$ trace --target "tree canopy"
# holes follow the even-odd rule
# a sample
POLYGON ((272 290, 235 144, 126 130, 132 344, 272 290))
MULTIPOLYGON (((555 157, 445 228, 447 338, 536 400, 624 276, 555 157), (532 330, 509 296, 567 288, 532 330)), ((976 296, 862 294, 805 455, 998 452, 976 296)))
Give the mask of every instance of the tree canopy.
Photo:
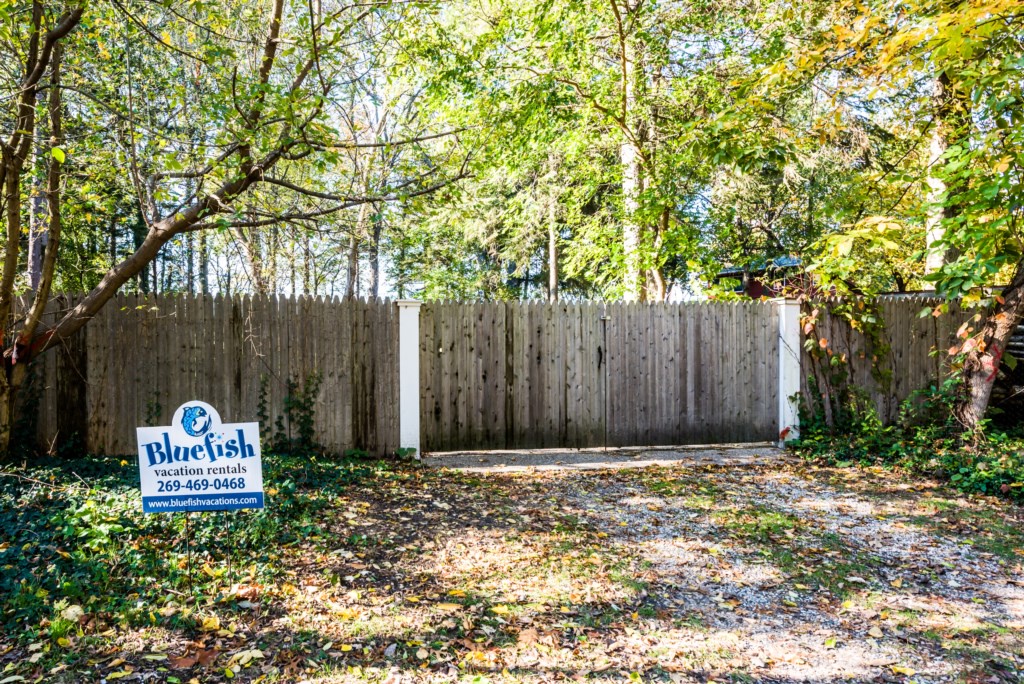
POLYGON ((0 10, 0 97, 5 245, 0 303, 10 386, 20 383, 18 365, 80 328, 119 288, 145 292, 287 292, 332 296, 415 296, 423 298, 619 298, 648 301, 729 294, 715 278, 725 265, 746 270, 780 257, 795 259, 822 291, 865 294, 926 288, 982 306, 979 322, 964 339, 963 367, 984 377, 1001 359, 1007 336, 1024 314, 1021 228, 1023 9, 1013 0, 843 0, 839 2, 776 0, 547 0, 467 2, 175 2, 1 0, 0 10), (51 326, 39 324, 47 299, 58 292, 86 292, 85 299, 51 326), (29 301, 24 317, 14 310, 19 294, 29 301))

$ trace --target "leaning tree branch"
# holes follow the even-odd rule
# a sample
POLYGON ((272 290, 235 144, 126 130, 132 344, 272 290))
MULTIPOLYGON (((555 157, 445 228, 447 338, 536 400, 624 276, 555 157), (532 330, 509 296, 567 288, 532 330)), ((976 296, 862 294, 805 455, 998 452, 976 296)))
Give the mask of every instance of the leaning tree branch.
MULTIPOLYGON (((385 195, 339 196, 338 200, 344 200, 339 204, 312 211, 281 214, 262 219, 254 220, 218 222, 209 222, 197 224, 187 229, 189 232, 220 227, 225 227, 229 229, 263 227, 281 223, 307 221, 326 216, 367 203, 399 201, 430 194, 471 176, 466 170, 469 157, 458 174, 421 189, 405 193, 393 193, 385 195)), ((410 185, 416 180, 411 180, 396 186, 393 191, 410 185)))
POLYGON ((367 143, 345 142, 306 143, 312 148, 320 150, 340 150, 370 148, 386 148, 409 145, 436 139, 457 135, 469 129, 464 127, 458 129, 404 139, 399 140, 367 143))

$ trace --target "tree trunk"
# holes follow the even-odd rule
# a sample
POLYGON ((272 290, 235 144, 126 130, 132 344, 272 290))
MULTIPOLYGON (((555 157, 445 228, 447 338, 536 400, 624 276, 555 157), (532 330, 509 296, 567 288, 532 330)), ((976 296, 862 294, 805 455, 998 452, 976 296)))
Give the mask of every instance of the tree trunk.
MULTIPOLYGON (((360 238, 366 234, 366 225, 368 210, 368 204, 363 203, 359 208, 356 226, 350 237, 348 251, 348 268, 346 288, 346 297, 351 299, 359 296, 359 246, 360 238)), ((368 175, 364 171, 363 182, 363 187, 366 187, 368 175)))
POLYGON ((553 196, 549 199, 548 232, 548 298, 550 303, 557 303, 559 299, 559 282, 557 204, 557 199, 553 196))
POLYGON ((256 295, 267 296, 272 292, 268 279, 258 234, 253 230, 247 235, 243 229, 237 227, 233 232, 235 237, 242 249, 248 267, 250 283, 256 295))
POLYGON ((108 226, 108 254, 111 269, 117 262, 117 233, 116 229, 117 225, 117 217, 116 214, 111 216, 108 226))
MULTIPOLYGON (((653 266, 647 270, 646 300, 656 302, 664 302, 667 296, 668 287, 660 266, 653 266)), ((663 207, 659 215, 658 223, 654 232, 654 239, 653 252, 660 255, 663 247, 664 236, 667 234, 670 222, 670 211, 668 207, 663 207)))
POLYGON ((189 233, 185 236, 186 248, 186 270, 187 290, 189 294, 195 294, 196 290, 195 284, 195 237, 193 233, 189 233))
MULTIPOLYGON (((146 229, 145 221, 142 217, 141 213, 137 211, 131 224, 132 247, 133 251, 139 249, 145 237, 146 229)), ((149 268, 148 267, 141 270, 136 277, 138 291, 146 295, 150 290, 149 268)))
POLYGON ((641 179, 638 152, 632 143, 627 142, 622 145, 620 154, 623 167, 623 196, 624 218, 623 228, 624 276, 624 290, 623 297, 625 301, 638 301, 642 298, 643 290, 641 275, 641 256, 640 252, 641 236, 641 227, 637 219, 641 179))
POLYGON ((302 284, 303 294, 308 297, 311 293, 311 266, 312 256, 309 241, 309 237, 305 236, 303 244, 302 284))
POLYGON ((209 295, 209 257, 207 241, 207 237, 205 231, 200 231, 199 236, 199 268, 200 288, 203 295, 209 295))
MULTIPOLYGON (((18 390, 26 381, 33 358, 33 342, 48 302, 53 281, 62 231, 60 197, 62 162, 57 158, 47 154, 45 196, 46 219, 39 218, 38 225, 46 225, 46 233, 41 236, 40 243, 46 246, 40 258, 35 292, 27 312, 20 316, 24 322, 14 338, 10 352, 3 355, 3 370, 0 374, 0 454, 8 454, 15 417, 15 406, 18 390)), ((47 107, 50 132, 48 149, 54 149, 63 144, 62 123, 62 105, 60 85, 62 47, 57 43, 50 52, 51 66, 49 101, 47 107)), ((10 309, 6 307, 3 320, 5 324, 10 309)), ((10 290, 5 287, 4 298, 10 297, 10 290)), ((26 435, 30 440, 35 437, 26 435)), ((8 222, 8 231, 12 224, 8 222)))
MULTIPOLYGON (((620 147, 620 159, 622 166, 622 182, 624 218, 623 223, 624 279, 624 290, 623 297, 625 301, 638 301, 642 299, 645 291, 641 266, 641 248, 642 230, 638 215, 639 211, 639 197, 643 190, 642 161, 642 154, 635 141, 627 136, 620 147)), ((627 122, 635 118, 635 111, 637 106, 636 87, 636 51, 631 40, 624 40, 622 60, 623 120, 627 122)))
POLYGON ((13 405, 14 393, 8 381, 5 373, 0 373, 0 455, 6 455, 10 444, 11 434, 14 419, 13 410, 13 405))
MULTIPOLYGON (((45 196, 46 162, 49 152, 43 142, 46 136, 40 129, 36 134, 36 142, 34 146, 35 161, 32 165, 34 178, 29 209, 30 213, 29 220, 27 266, 29 288, 34 291, 38 289, 41 277, 43 254, 45 250, 46 238, 48 232, 46 202, 45 196)), ((45 100, 45 92, 41 91, 37 93, 37 107, 43 107, 45 100)))
POLYGON ((372 221, 372 238, 370 248, 370 266, 371 272, 370 297, 375 299, 379 297, 380 285, 380 247, 381 227, 380 222, 376 217, 372 221))
POLYGON ((358 296, 357 290, 358 280, 358 241, 356 236, 353 232, 349 239, 348 252, 348 264, 346 278, 346 288, 345 297, 349 299, 353 299, 358 296))
POLYGON ((972 339, 981 340, 966 355, 963 371, 964 388, 962 396, 955 408, 955 413, 967 432, 973 433, 977 431, 987 409, 1005 350, 1014 332, 1024 319, 1024 260, 1017 265, 1014 278, 1001 294, 1001 300, 986 319, 980 332, 972 339))

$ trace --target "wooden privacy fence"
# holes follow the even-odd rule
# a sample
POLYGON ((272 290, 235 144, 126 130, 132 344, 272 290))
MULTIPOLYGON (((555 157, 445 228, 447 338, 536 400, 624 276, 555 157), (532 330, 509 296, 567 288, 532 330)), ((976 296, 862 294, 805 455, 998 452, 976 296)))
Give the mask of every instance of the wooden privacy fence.
MULTIPOLYGON (((177 406, 191 399, 205 400, 217 408, 226 421, 256 421, 262 400, 272 429, 283 412, 289 379, 301 385, 315 372, 320 376, 314 426, 318 443, 335 452, 357 446, 379 454, 398 447, 398 346, 397 311, 392 303, 299 298, 121 295, 116 296, 79 334, 42 358, 35 380, 42 383, 39 395, 39 435, 44 444, 58 446, 76 433, 92 453, 133 453, 136 449, 135 426, 168 424, 177 406)), ((74 299, 56 302, 54 311, 74 305, 74 299)))
POLYGON ((773 440, 778 435, 778 325, 776 308, 771 303, 591 304, 539 304, 511 303, 444 303, 423 305, 420 317, 420 417, 424 450, 656 445, 773 440))
MULTIPOLYGON (((948 313, 938 316, 920 315, 925 308, 933 309, 945 300, 922 295, 891 295, 877 298, 874 302, 884 324, 881 337, 888 351, 873 350, 865 333, 854 330, 843 318, 828 313, 836 302, 825 301, 803 305, 805 315, 818 311, 817 322, 811 335, 803 335, 802 340, 812 339, 812 347, 823 340, 829 356, 837 355, 846 360, 851 384, 867 393, 883 421, 889 423, 897 418, 901 403, 917 391, 939 383, 948 373, 948 348, 953 344, 957 330, 973 313, 951 304, 948 313)), ((801 361, 803 394, 806 400, 813 401, 812 381, 822 373, 821 361, 815 360, 805 347, 801 361)))
MULTIPOLYGON (((315 440, 330 451, 358 448, 382 455, 405 445, 428 451, 552 447, 638 446, 777 440, 782 426, 792 425, 793 398, 802 390, 808 398, 816 361, 805 351, 797 304, 776 302, 645 304, 430 303, 420 307, 392 302, 294 298, 118 295, 82 332, 43 357, 36 368, 39 441, 56 448, 74 435, 95 453, 129 453, 135 451, 135 426, 167 424, 175 407, 192 398, 208 401, 229 421, 256 421, 263 405, 271 431, 284 411, 289 379, 301 385, 314 373, 322 379, 315 400, 315 440)), ((944 355, 929 352, 947 349, 966 314, 919 318, 920 311, 938 300, 906 297, 879 299, 889 351, 880 358, 868 352, 863 336, 822 309, 811 344, 824 338, 831 353, 846 357, 855 384, 867 390, 886 421, 895 418, 901 400, 942 378, 944 355), (871 368, 888 370, 892 382, 880 386, 871 368)), ((74 304, 75 298, 57 298, 47 316, 51 318, 74 304)))

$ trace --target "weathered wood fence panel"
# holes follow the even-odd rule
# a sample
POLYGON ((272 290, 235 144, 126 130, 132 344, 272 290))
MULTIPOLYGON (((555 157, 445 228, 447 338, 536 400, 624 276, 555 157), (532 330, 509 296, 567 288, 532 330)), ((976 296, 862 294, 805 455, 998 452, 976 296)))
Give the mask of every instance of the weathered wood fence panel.
POLYGON ((874 350, 863 333, 853 329, 841 316, 830 314, 830 302, 805 304, 805 316, 816 310, 818 320, 810 335, 804 334, 805 347, 801 358, 802 390, 806 402, 813 403, 816 395, 828 390, 821 381, 824 365, 834 356, 841 357, 848 372, 850 384, 866 393, 884 422, 891 422, 897 418, 901 404, 915 392, 937 384, 948 375, 948 349, 955 340, 956 331, 973 313, 951 304, 948 313, 938 316, 920 314, 926 308, 933 308, 945 301, 933 296, 881 296, 874 302, 884 324, 882 339, 889 350, 883 354, 874 350), (822 350, 813 355, 805 348, 808 339, 822 350))
MULTIPOLYGON (((36 372, 39 405, 38 436, 47 445, 60 446, 73 438, 94 453, 122 454, 135 452, 135 426, 167 424, 178 405, 191 399, 201 399, 217 407, 227 421, 256 421, 263 401, 272 430, 283 414, 290 379, 301 388, 316 373, 321 379, 316 397, 314 428, 318 442, 329 449, 363 448, 372 453, 386 453, 398 448, 398 308, 388 300, 367 302, 305 297, 287 298, 200 296, 119 295, 103 308, 81 333, 42 358, 36 372)), ((62 299, 54 307, 54 312, 74 305, 74 300, 62 299)), ((283 418, 284 428, 296 438, 298 429, 283 418)))
POLYGON ((421 310, 421 422, 425 450, 619 446, 770 440, 777 434, 777 313, 771 303, 740 303, 626 304, 448 303, 426 304, 421 310))
MULTIPOLYGON (((427 303, 420 309, 420 420, 424 450, 660 445, 775 440, 778 436, 778 307, 770 302, 628 304, 568 303, 427 303)), ((399 447, 398 312, 395 303, 313 298, 118 295, 82 332, 42 358, 35 372, 39 440, 58 448, 74 437, 92 452, 118 454, 135 451, 135 426, 166 423, 175 407, 190 399, 208 400, 233 422, 255 420, 264 405, 273 428, 284 410, 290 380, 301 385, 319 373, 314 429, 319 443, 335 452, 354 447, 383 455, 399 447)), ((967 315, 957 310, 940 317, 918 315, 936 299, 905 297, 878 300, 889 350, 882 358, 867 352, 864 337, 822 307, 813 342, 825 338, 829 353, 846 357, 854 384, 867 390, 885 420, 895 419, 901 400, 943 377, 947 348, 967 315), (892 375, 887 387, 875 381, 878 369, 892 375)), ((811 397, 811 379, 822 362, 802 352, 803 392, 811 397)), ((50 321, 77 301, 64 296, 53 301, 47 315, 50 321)))
POLYGON ((777 435, 778 385, 777 311, 770 303, 745 302, 741 303, 690 303, 662 306, 631 304, 608 306, 608 443, 612 446, 766 441, 777 435))

